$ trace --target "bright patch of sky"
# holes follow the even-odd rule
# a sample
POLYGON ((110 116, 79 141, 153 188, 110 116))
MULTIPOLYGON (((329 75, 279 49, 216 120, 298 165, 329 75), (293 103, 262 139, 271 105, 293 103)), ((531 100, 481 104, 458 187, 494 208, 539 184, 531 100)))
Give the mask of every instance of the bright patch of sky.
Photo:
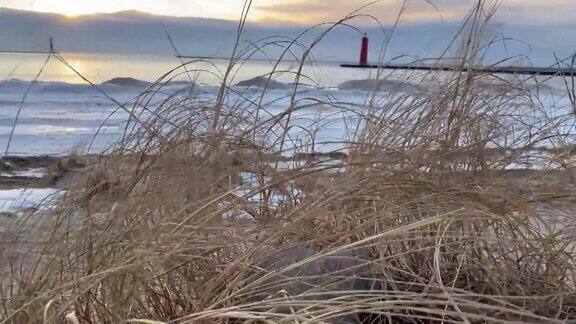
MULTIPOLYGON (((70 16, 74 16, 97 13, 110 13, 129 10, 136 10, 159 15, 204 17, 228 19, 237 19, 241 11, 244 4, 244 0, 0 0, 0 7, 34 11, 58 13, 70 16)), ((279 1, 271 0, 259 0, 257 4, 264 5, 272 5, 279 1)))

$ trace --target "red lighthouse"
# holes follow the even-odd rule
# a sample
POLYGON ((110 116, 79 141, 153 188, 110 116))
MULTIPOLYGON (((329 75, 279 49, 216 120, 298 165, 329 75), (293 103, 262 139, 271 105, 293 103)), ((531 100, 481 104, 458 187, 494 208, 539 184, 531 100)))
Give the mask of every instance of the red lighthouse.
POLYGON ((362 38, 360 54, 359 65, 364 66, 368 65, 368 56, 369 38, 368 40, 367 34, 364 34, 362 38))

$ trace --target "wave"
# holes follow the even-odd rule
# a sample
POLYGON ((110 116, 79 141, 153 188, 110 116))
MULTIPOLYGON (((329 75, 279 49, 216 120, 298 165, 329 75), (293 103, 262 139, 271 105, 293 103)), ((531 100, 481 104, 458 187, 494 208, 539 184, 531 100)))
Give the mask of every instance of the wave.
POLYGON ((359 80, 353 80, 347 81, 339 85, 337 89, 344 91, 359 91, 382 92, 413 92, 421 90, 416 86, 407 82, 400 81, 396 80, 380 79, 361 79, 359 80))
MULTIPOLYGON (((51 116, 50 118, 46 117, 23 117, 18 119, 18 126, 28 125, 37 126, 35 125, 56 126, 69 126, 71 125, 75 127, 87 127, 91 128, 103 126, 115 126, 122 125, 128 118, 116 119, 106 119, 95 117, 91 119, 70 118, 57 116, 51 116)), ((14 123, 14 117, 0 117, 0 128, 3 126, 12 126, 14 123)))
POLYGON ((254 78, 238 82, 235 86, 244 87, 254 87, 272 89, 289 89, 290 85, 268 78, 268 77, 259 76, 254 78))
MULTIPOLYGON (((92 90, 92 86, 85 84, 81 84, 69 83, 54 81, 36 81, 32 89, 34 90, 62 92, 77 93, 84 92, 87 90, 92 90)), ((11 91, 17 89, 25 89, 29 87, 32 81, 27 81, 16 79, 9 79, 7 80, 0 81, 0 91, 4 90, 11 91)))
MULTIPOLYGON (((57 81, 36 81, 32 89, 35 90, 59 92, 78 93, 92 92, 96 91, 92 85, 85 83, 69 83, 57 81)), ((95 85, 102 87, 103 89, 114 90, 131 89, 143 90, 154 83, 129 77, 117 77, 95 85)), ((17 79, 0 80, 0 91, 10 91, 14 89, 26 89, 32 81, 28 81, 17 79)), ((165 85, 172 87, 183 87, 191 85, 190 81, 170 81, 165 85)))
MULTIPOLYGON (((14 135, 80 135, 91 135, 96 133, 99 127, 89 127, 73 125, 64 126, 44 125, 16 125, 14 131, 14 135)), ((100 129, 99 133, 113 134, 119 132, 122 128, 118 125, 111 126, 109 125, 105 125, 100 129)), ((13 131, 12 126, 0 126, 0 138, 4 138, 13 131)))

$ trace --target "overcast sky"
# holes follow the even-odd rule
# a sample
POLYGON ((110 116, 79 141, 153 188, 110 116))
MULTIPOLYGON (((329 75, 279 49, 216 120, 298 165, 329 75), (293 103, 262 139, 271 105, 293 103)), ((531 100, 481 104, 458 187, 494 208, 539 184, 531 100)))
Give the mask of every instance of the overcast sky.
MULTIPOLYGON (((127 10, 136 10, 163 15, 204 17, 230 19, 237 19, 245 0, 0 0, 0 6, 18 9, 62 13, 70 16, 100 12, 113 12, 127 10)), ((308 24, 335 20, 368 3, 370 0, 253 0, 252 21, 308 24)), ((562 24, 571 23, 576 12, 576 0, 504 0, 498 13, 497 20, 512 24, 525 24, 529 25, 546 24, 562 24)), ((460 20, 477 0, 408 0, 407 9, 403 20, 408 23, 422 23, 434 21, 449 21, 460 20)), ((383 0, 362 11, 376 16, 384 22, 391 22, 397 14, 404 0, 383 0)), ((499 0, 487 0, 493 2, 499 0)))

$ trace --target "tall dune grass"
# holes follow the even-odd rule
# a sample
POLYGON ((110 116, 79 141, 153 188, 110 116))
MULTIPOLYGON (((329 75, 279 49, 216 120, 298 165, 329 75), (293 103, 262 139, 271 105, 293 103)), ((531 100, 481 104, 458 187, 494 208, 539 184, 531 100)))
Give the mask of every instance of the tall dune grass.
MULTIPOLYGON (((481 64, 485 50, 480 35, 492 12, 480 1, 469 15, 455 44, 463 44, 458 62, 462 73, 394 74, 418 87, 417 91, 382 94, 374 90, 363 105, 299 96, 302 68, 294 74, 294 84, 283 113, 269 112, 265 87, 256 98, 231 84, 244 59, 271 46, 285 46, 287 55, 299 52, 302 67, 316 42, 301 50, 300 40, 265 40, 237 52, 223 76, 218 95, 208 100, 188 90, 152 107, 151 101, 171 79, 184 73, 219 73, 195 70, 198 62, 188 62, 159 79, 130 109, 131 121, 122 140, 55 208, 20 219, 7 234, 1 253, 1 315, 6 323, 79 321, 88 323, 155 322, 323 322, 356 323, 401 322, 559 322, 576 320, 576 302, 573 210, 575 206, 573 159, 574 119, 572 113, 551 113, 536 89, 515 79, 469 72, 465 69, 481 64), (346 139, 334 139, 340 147, 338 152, 319 152, 314 127, 299 131, 294 118, 301 110, 327 109, 354 116, 346 139), (522 167, 527 160, 538 160, 538 168, 522 167)), ((332 26, 349 25, 359 14, 355 13, 332 26)), ((390 79, 389 71, 378 71, 379 79, 390 79)), ((314 125, 320 129, 328 121, 320 117, 314 125)), ((277 63, 267 77, 277 74, 277 63)))

